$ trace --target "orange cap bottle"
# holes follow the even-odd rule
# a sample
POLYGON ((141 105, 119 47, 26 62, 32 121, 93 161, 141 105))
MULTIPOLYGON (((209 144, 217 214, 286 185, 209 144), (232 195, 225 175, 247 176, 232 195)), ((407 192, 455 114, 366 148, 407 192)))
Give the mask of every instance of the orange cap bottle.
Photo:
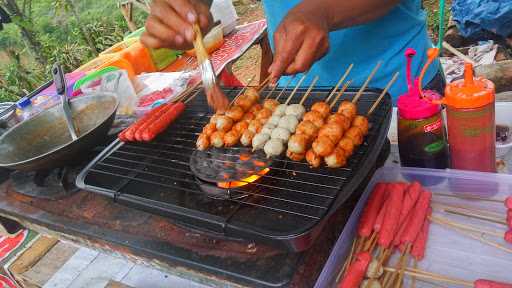
POLYGON ((445 96, 440 102, 447 106, 448 131, 451 159, 451 167, 457 169, 472 170, 488 172, 496 172, 495 155, 495 141, 496 137, 495 126, 495 87, 493 83, 486 78, 474 78, 472 63, 465 63, 465 78, 448 84, 445 90, 445 96))

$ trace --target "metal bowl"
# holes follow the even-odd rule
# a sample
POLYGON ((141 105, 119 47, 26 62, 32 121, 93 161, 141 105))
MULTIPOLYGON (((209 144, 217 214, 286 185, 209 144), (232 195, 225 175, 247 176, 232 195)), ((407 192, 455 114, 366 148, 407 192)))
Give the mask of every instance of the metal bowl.
POLYGON ((73 120, 79 132, 79 138, 73 141, 69 133, 61 105, 54 106, 15 126, 0 137, 0 167, 29 171, 48 169, 59 167, 74 161, 87 151, 102 143, 105 139, 114 120, 119 102, 114 94, 104 93, 85 96, 72 99, 70 103, 73 120))
MULTIPOLYGON (((14 126, 17 122, 15 116, 15 110, 14 110, 2 117, 0 117, 0 126, 4 125, 10 128, 10 127, 14 126)), ((0 103, 0 112, 1 112, 15 104, 16 103, 10 102, 3 102, 5 103, 0 103)))

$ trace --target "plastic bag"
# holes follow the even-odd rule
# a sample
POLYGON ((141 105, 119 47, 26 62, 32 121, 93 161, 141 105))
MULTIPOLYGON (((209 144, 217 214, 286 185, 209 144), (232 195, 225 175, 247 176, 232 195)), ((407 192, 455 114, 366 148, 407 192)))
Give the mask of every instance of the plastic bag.
POLYGON ((104 74, 96 80, 88 82, 87 84, 81 87, 82 93, 87 94, 97 92, 109 92, 115 94, 119 100, 119 106, 117 114, 122 115, 132 115, 135 109, 137 100, 137 95, 131 81, 128 76, 128 73, 124 70, 119 70, 104 74))

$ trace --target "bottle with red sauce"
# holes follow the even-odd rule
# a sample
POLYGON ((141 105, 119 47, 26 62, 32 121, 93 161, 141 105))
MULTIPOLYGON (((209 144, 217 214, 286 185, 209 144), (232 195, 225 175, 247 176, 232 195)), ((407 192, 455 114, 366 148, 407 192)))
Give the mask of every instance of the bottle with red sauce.
POLYGON ((402 166, 411 167, 442 169, 448 168, 449 162, 448 150, 446 142, 446 131, 444 125, 441 105, 432 103, 432 101, 438 101, 442 97, 434 91, 423 91, 424 96, 420 97, 418 78, 412 83, 410 68, 413 56, 417 53, 412 49, 407 49, 405 55, 407 58, 407 79, 409 88, 408 92, 400 96, 397 103, 398 111, 398 139, 400 160, 402 166))
POLYGON ((447 106, 448 133, 451 159, 451 167, 456 169, 482 171, 483 172, 496 172, 495 140, 496 136, 495 115, 495 87, 492 82, 484 78, 474 77, 473 72, 473 66, 469 63, 465 63, 465 75, 463 79, 448 84, 445 90, 445 97, 441 102, 447 106))

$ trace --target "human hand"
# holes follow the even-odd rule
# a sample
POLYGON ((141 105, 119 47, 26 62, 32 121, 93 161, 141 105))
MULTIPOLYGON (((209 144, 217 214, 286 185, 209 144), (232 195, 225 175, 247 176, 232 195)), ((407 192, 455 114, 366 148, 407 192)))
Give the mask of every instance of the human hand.
POLYGON ((329 27, 326 15, 317 7, 303 2, 290 11, 283 20, 274 34, 274 42, 275 50, 274 59, 269 71, 271 78, 274 83, 284 74, 295 74, 307 71, 312 66, 314 62, 323 57, 329 51, 329 37, 328 39, 329 27))
POLYGON ((194 23, 198 22, 204 34, 210 29, 213 22, 213 19, 207 4, 200 0, 154 0, 151 5, 151 10, 145 26, 146 30, 141 37, 141 42, 146 46, 152 48, 170 48, 180 50, 187 50, 192 48, 192 43, 195 36, 192 26, 194 23))

